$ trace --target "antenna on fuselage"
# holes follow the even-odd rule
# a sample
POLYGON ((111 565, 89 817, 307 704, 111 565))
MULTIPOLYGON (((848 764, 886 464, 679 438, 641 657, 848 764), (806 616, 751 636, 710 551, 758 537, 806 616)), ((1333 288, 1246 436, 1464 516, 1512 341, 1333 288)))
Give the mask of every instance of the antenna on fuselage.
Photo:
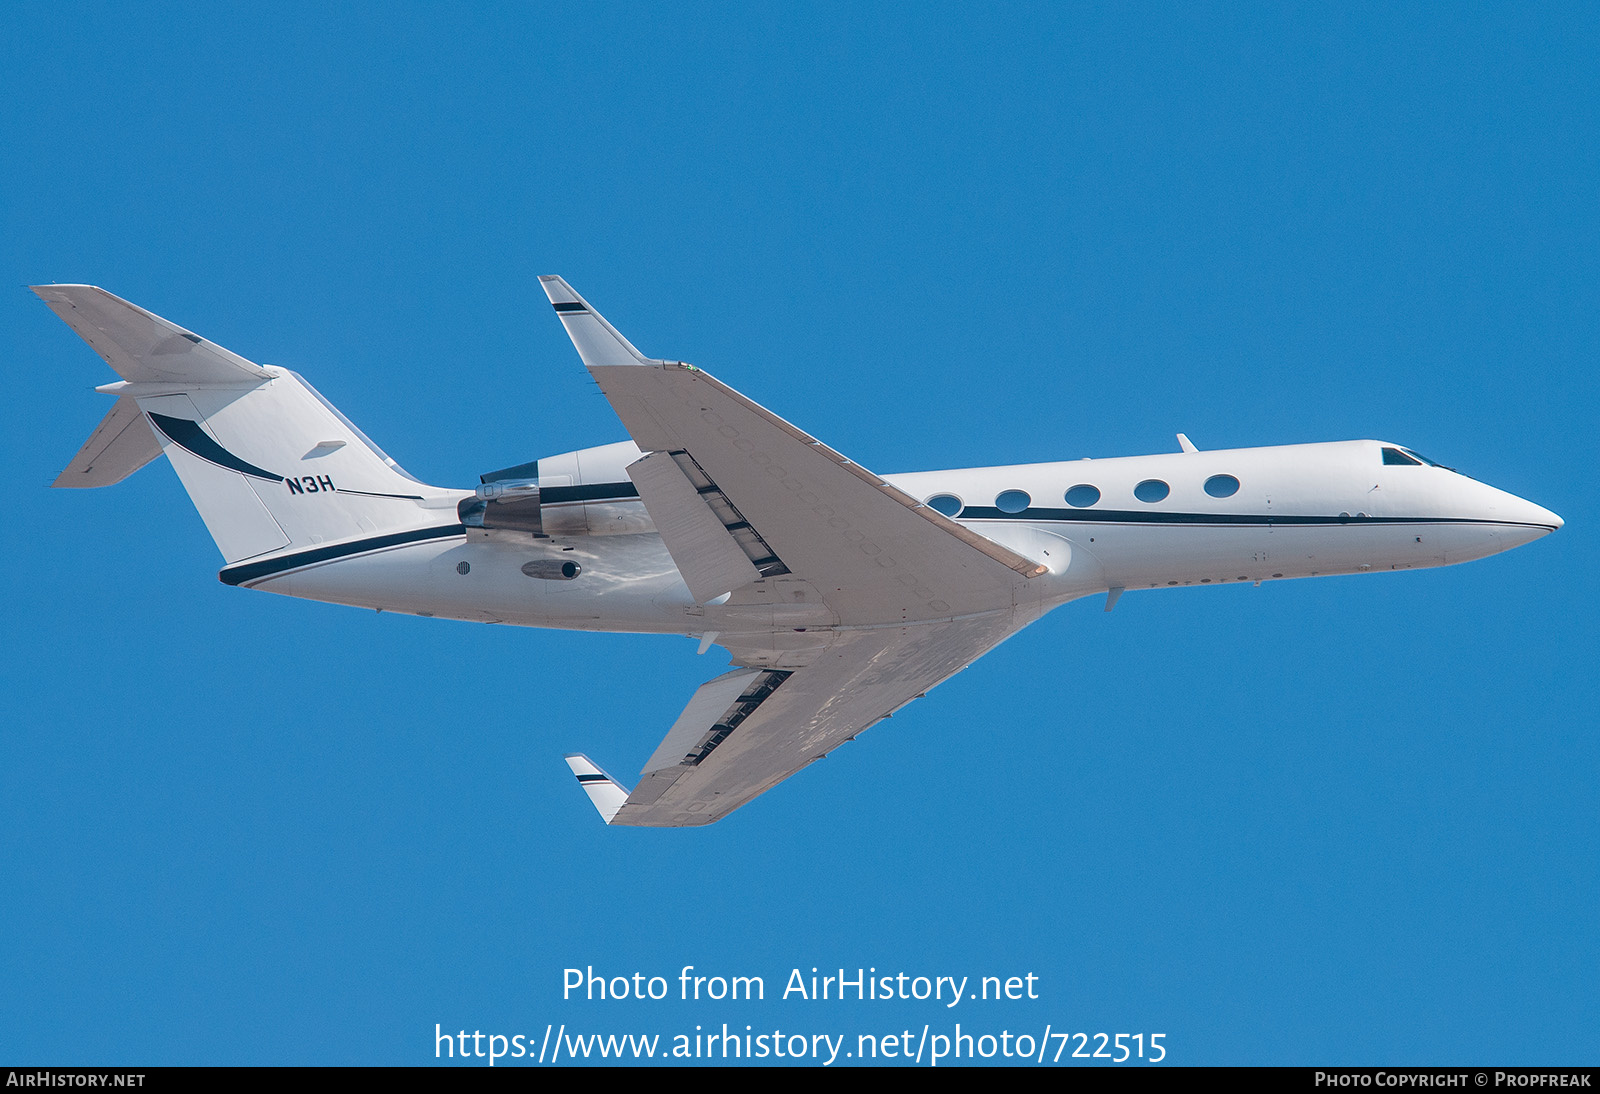
POLYGON ((1185 433, 1179 432, 1176 436, 1182 451, 1186 453, 1194 453, 1199 451, 1185 433))

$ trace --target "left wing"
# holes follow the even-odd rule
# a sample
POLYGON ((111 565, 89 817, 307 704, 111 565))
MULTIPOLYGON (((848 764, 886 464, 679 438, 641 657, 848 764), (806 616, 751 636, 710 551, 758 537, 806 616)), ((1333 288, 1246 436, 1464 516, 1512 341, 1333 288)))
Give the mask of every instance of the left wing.
POLYGON ((735 670, 702 686, 659 746, 630 794, 583 757, 585 769, 567 758, 604 819, 610 824, 658 827, 700 826, 720 819, 966 667, 1031 620, 1005 613, 988 617, 904 627, 844 632, 808 666, 792 671, 754 667, 735 670))
POLYGON ((706 627, 741 667, 702 686, 657 749, 631 794, 603 774, 574 767, 609 823, 651 826, 698 825, 719 819, 949 677, 1042 613, 1042 592, 1034 582, 1047 568, 948 519, 692 365, 646 358, 558 277, 540 280, 586 365, 645 455, 627 470, 693 596, 704 606, 706 627))

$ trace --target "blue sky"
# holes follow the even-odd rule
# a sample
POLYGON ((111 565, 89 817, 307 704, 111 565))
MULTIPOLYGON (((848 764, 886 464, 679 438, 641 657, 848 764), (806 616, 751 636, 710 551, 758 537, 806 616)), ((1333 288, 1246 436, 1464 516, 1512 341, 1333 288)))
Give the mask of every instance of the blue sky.
POLYGON ((17 4, 0 35, 0 258, 15 288, 0 297, 13 414, 0 446, 16 519, 7 523, 0 796, 0 1063, 426 1063, 445 1030, 692 1033, 695 1025, 849 1034, 914 1030, 1161 1032, 1176 1063, 1593 1063, 1600 920, 1593 436, 1600 240, 1600 20, 1591 6, 1118 7, 937 5, 340 7, 225 13, 213 7, 17 4), (524 631, 365 613, 222 587, 217 554, 169 468, 158 463, 109 491, 45 490, 106 409, 104 364, 21 285, 94 282, 256 360, 296 368, 420 479, 467 486, 479 472, 623 437, 537 289, 539 273, 562 273, 645 352, 693 361, 877 472, 1170 451, 1180 429, 1205 448, 1380 436, 1562 513, 1561 533, 1498 558, 1429 572, 1127 596, 1109 616, 1091 600, 1064 607, 920 702, 720 824, 701 831, 610 831, 599 824, 559 758, 576 748, 627 778, 722 659, 685 639, 524 631), (791 968, 1039 977, 1039 1000, 959 1006, 777 1000, 791 968), (767 979, 761 1004, 562 1001, 563 968, 677 977, 680 967, 767 979))

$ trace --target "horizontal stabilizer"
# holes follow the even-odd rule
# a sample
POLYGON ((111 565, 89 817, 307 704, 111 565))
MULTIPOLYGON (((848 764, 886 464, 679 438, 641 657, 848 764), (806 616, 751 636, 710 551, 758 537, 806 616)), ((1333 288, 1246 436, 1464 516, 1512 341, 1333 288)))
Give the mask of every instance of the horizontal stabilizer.
POLYGON ((169 383, 180 386, 257 384, 273 377, 266 370, 232 352, 97 287, 84 285, 44 285, 31 288, 59 317, 104 358, 123 379, 132 382, 169 383))
POLYGON ((52 485, 59 488, 85 488, 111 485, 121 481, 161 454, 161 447, 134 399, 121 396, 77 454, 52 485))
POLYGON ((606 824, 610 824, 628 797, 628 791, 584 755, 576 753, 565 755, 566 761, 606 824))

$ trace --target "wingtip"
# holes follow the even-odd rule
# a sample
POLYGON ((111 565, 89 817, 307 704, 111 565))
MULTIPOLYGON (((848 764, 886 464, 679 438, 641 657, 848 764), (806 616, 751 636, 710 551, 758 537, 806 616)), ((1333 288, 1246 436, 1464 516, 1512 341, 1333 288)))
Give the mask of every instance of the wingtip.
POLYGON ((587 794, 604 822, 610 824, 628 798, 630 792, 583 753, 569 753, 563 757, 582 788, 587 794))
POLYGON ((617 365, 639 365, 652 363, 600 315, 562 278, 556 275, 540 275, 539 281, 586 367, 617 365))
POLYGON ((575 303, 581 303, 582 299, 563 278, 557 275, 539 275, 540 285, 552 304, 575 303))
POLYGON ((64 284, 52 283, 48 284, 28 285, 28 289, 37 296, 48 303, 66 302, 73 291, 106 292, 96 286, 84 284, 64 284))

